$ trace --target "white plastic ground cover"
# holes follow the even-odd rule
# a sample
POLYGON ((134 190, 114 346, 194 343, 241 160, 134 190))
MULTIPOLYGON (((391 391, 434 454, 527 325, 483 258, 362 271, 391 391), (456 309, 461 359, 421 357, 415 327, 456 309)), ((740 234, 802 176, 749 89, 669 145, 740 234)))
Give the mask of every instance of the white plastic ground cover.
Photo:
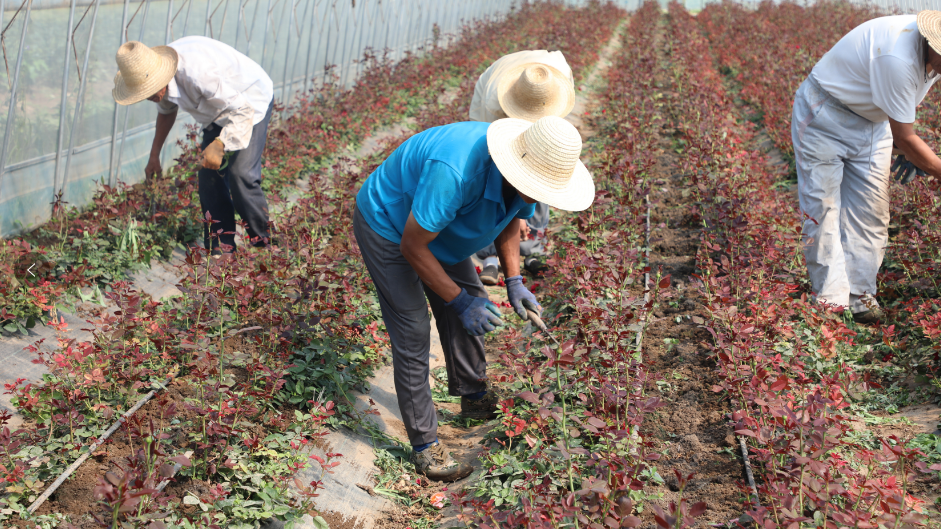
MULTIPOLYGON (((41 340, 40 350, 50 352, 57 349, 57 339, 89 341, 93 338, 91 332, 81 329, 89 329, 93 326, 80 316, 59 310, 57 315, 65 320, 67 326, 65 331, 57 331, 54 327, 38 324, 29 331, 28 337, 18 333, 0 333, 0 384, 11 384, 22 378, 31 383, 41 382, 42 376, 48 372, 44 365, 32 363, 39 356, 27 349, 41 340)), ((136 289, 148 294, 155 299, 162 299, 181 294, 175 285, 180 281, 174 263, 182 263, 185 256, 180 250, 175 250, 171 263, 156 262, 149 268, 132 274, 131 279, 136 289)), ((22 423, 22 419, 11 402, 9 395, 3 394, 0 398, 0 406, 12 413, 13 417, 9 425, 12 431, 22 423)))

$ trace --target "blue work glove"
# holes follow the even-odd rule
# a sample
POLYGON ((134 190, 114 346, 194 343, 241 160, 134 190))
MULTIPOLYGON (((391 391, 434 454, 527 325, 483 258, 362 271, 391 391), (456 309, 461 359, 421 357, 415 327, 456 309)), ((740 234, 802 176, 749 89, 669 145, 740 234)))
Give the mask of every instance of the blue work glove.
POLYGON ((523 284, 523 279, 521 275, 517 275, 509 278, 505 278, 505 283, 507 290, 507 295, 510 303, 520 317, 524 320, 528 320, 527 309, 532 311, 541 316, 542 308, 531 291, 523 284))
POLYGON ((895 173, 894 177, 901 185, 907 185, 916 175, 922 177, 926 176, 927 173, 917 167, 902 154, 899 154, 896 159, 891 168, 890 171, 895 173))
POLYGON ((445 305, 451 307, 457 314, 462 324, 469 334, 473 336, 481 336, 503 324, 499 308, 487 299, 469 295, 466 290, 462 289, 460 294, 445 305))

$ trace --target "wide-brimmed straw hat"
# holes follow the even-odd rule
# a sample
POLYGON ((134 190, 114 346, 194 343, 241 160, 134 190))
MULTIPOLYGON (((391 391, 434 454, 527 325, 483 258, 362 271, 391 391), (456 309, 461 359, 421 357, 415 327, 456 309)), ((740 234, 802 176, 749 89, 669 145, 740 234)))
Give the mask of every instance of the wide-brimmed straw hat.
POLYGON ((510 184, 520 192, 534 199, 559 209, 570 211, 581 211, 588 208, 593 201, 595 193, 591 174, 579 159, 582 147, 580 135, 572 124, 556 116, 546 116, 533 123, 520 119, 509 118, 497 120, 490 125, 487 131, 487 142, 491 157, 502 174, 510 184))
POLYGON ((138 41, 129 41, 120 46, 115 56, 119 70, 114 79, 113 97, 118 104, 129 105, 145 99, 153 95, 166 86, 176 73, 178 64, 178 56, 176 50, 167 46, 159 46, 151 48, 138 41))
POLYGON ((922 36, 926 38, 929 44, 937 53, 941 54, 941 11, 931 10, 922 10, 917 15, 917 27, 922 36))
POLYGON ((555 68, 542 63, 527 63, 515 67, 502 74, 498 83, 497 92, 499 104, 507 116, 533 122, 545 116, 553 116, 564 117, 570 113, 575 103, 575 93, 572 81, 555 68))

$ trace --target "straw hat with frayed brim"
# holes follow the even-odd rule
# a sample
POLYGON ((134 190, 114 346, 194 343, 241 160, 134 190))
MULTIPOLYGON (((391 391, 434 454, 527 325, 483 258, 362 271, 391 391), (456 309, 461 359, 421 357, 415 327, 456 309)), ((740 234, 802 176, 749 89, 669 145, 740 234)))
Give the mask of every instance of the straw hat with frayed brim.
POLYGON ((582 147, 581 137, 575 127, 563 119, 555 116, 548 116, 531 123, 521 119, 507 118, 494 121, 487 130, 487 142, 491 157, 504 178, 520 192, 538 201, 559 209, 569 211, 583 211, 592 204, 595 194, 594 185, 591 175, 579 158, 582 147))
POLYGON ((922 36, 926 38, 929 44, 937 53, 941 54, 941 11, 929 10, 922 10, 917 15, 917 27, 922 36))
POLYGON ((119 70, 114 79, 113 97, 118 104, 129 105, 146 99, 153 95, 166 86, 176 73, 178 64, 178 54, 173 48, 166 46, 149 47, 140 42, 130 41, 121 45, 116 55, 116 60, 119 70))
POLYGON ((507 116, 533 122, 545 116, 553 116, 564 117, 570 113, 575 103, 575 93, 572 81, 555 68, 541 63, 526 63, 513 68, 502 74, 497 87, 497 93, 499 104, 507 116))

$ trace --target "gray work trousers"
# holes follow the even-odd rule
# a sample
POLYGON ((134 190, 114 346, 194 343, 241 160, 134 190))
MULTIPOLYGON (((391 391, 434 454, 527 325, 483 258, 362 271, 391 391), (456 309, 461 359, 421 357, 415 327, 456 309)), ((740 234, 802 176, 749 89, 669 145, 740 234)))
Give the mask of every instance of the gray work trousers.
MULTIPOLYGON (((448 378, 448 391, 451 396, 469 395, 486 390, 486 361, 483 337, 470 336, 452 309, 446 306, 443 299, 423 284, 415 271, 402 254, 398 243, 391 242, 375 232, 357 209, 354 213, 354 234, 369 273, 375 285, 383 318, 391 343, 395 388, 401 414, 411 445, 418 445, 433 442, 437 437, 437 419, 429 381, 430 332, 429 303, 434 316, 443 350, 448 378)), ((453 265, 441 264, 448 276, 472 296, 488 297, 470 258, 453 265)))
MULTIPOLYGON (((262 175, 261 169, 263 152, 266 146, 267 130, 272 114, 273 102, 269 105, 265 118, 253 127, 251 138, 246 148, 232 153, 225 168, 217 170, 201 168, 198 173, 198 190, 203 216, 208 211, 214 221, 211 228, 207 225, 204 230, 204 245, 205 249, 216 248, 221 244, 235 247, 235 212, 246 222, 249 242, 257 246, 265 246, 264 239, 269 237, 268 223, 269 219, 265 194, 261 187, 262 175)), ((203 137, 200 147, 202 151, 221 134, 222 128, 213 122, 203 130, 203 137)))

